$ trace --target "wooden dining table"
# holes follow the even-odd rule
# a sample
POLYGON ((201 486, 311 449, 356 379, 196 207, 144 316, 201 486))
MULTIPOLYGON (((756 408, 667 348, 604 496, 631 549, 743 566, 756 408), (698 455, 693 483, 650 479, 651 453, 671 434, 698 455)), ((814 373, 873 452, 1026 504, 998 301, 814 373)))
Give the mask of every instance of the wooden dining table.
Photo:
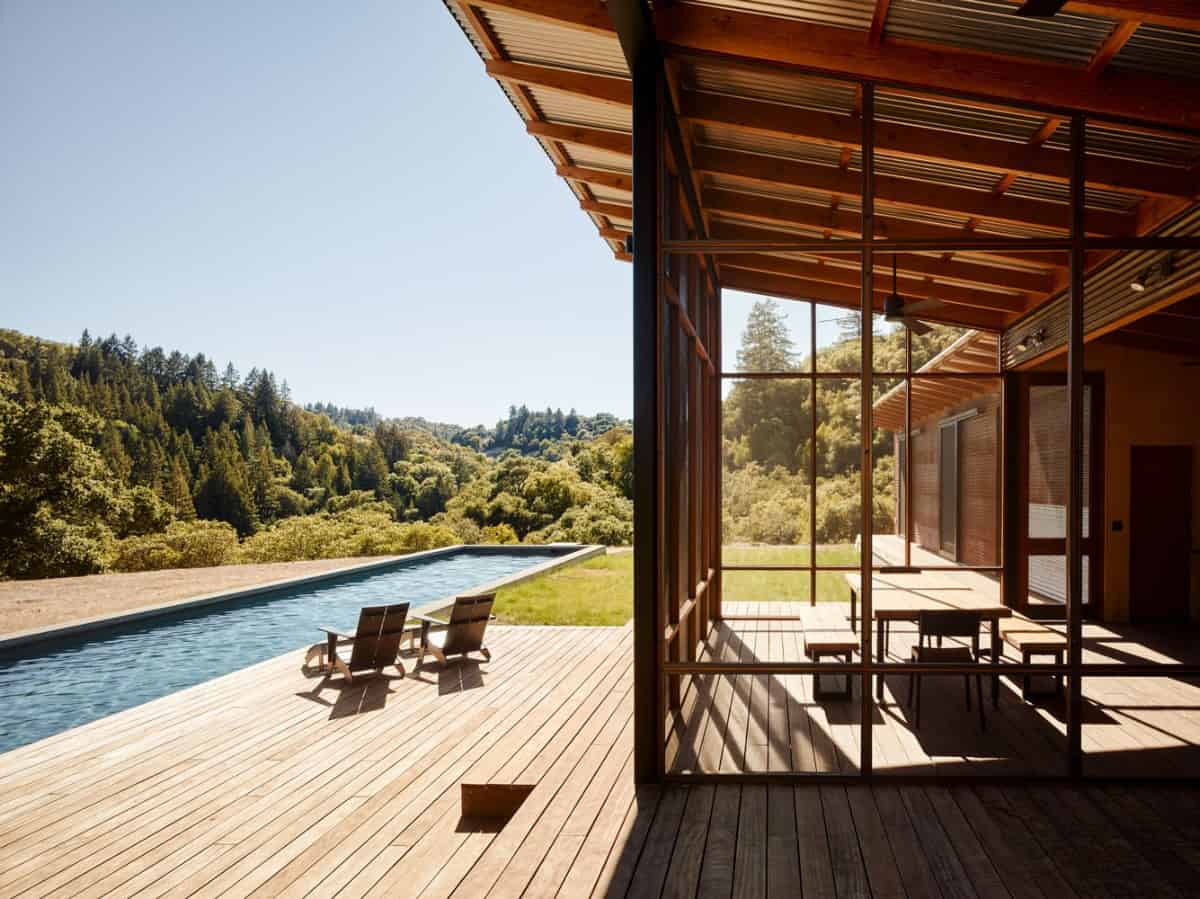
MULTIPOLYGON (((962 610, 978 612, 982 620, 990 623, 990 658, 995 662, 1002 658, 1003 648, 999 619, 1011 617, 1013 611, 1000 601, 997 588, 995 595, 989 588, 992 584, 973 586, 968 578, 942 571, 906 571, 900 572, 877 571, 872 578, 872 617, 876 624, 876 659, 886 660, 890 622, 896 621, 917 622, 920 612, 931 610, 962 610)), ((857 630, 858 595, 861 591, 861 575, 856 572, 844 572, 851 595, 851 629, 857 630)), ((992 675, 992 694, 994 706, 999 701, 999 676, 992 675)), ((884 680, 881 675, 876 681, 876 697, 882 700, 884 680)))

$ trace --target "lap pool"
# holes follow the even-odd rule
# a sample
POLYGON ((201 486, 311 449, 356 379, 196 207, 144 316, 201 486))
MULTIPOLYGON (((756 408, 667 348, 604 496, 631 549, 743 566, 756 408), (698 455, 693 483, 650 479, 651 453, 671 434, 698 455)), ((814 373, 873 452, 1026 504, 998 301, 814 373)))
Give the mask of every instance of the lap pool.
POLYGON ((396 561, 385 566, 133 621, 60 639, 0 650, 0 753, 322 640, 318 627, 325 624, 353 632, 361 606, 409 601, 411 609, 506 578, 580 548, 567 546, 505 550, 466 548, 396 561))

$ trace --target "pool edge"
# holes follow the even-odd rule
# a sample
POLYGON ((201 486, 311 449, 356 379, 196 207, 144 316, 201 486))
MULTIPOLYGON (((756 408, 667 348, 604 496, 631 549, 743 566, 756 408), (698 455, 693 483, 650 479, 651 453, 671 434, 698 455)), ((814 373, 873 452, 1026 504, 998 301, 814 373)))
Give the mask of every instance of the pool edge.
MULTIPOLYGON (((473 591, 488 592, 541 574, 561 565, 569 564, 604 553, 607 547, 590 544, 554 543, 527 547, 510 544, 459 544, 401 555, 392 555, 367 562, 352 564, 322 572, 279 579, 248 587, 241 587, 157 604, 134 610, 92 617, 62 624, 24 630, 0 637, 0 653, 30 644, 64 638, 144 619, 162 616, 196 607, 237 600, 292 587, 324 581, 394 565, 401 562, 438 557, 465 550, 484 553, 576 547, 571 551, 490 583, 471 587, 473 591)), ((411 611, 428 613, 445 607, 454 600, 451 595, 421 604, 411 611)))

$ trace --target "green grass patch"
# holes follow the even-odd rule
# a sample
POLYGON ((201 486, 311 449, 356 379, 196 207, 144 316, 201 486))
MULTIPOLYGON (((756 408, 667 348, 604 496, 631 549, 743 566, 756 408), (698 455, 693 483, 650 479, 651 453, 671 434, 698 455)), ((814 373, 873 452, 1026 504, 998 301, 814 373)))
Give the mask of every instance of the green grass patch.
MULTIPOLYGON (((633 574, 633 553, 626 552, 595 557, 502 589, 498 593, 495 610, 499 623, 519 625, 575 625, 600 626, 623 625, 632 618, 633 574)), ((723 576, 723 597, 729 601, 809 601, 811 580, 808 571, 726 571, 723 576)), ((727 564, 807 564, 807 549, 802 547, 736 547, 723 550, 727 564)), ((849 602, 849 589, 841 572, 817 572, 817 601, 849 602)), ((851 545, 818 547, 818 559, 825 564, 853 565, 858 563, 857 550, 851 545)))
POLYGON ((543 575, 503 588, 498 592, 495 613, 500 623, 522 625, 583 625, 592 626, 623 625, 633 617, 633 556, 631 552, 599 556, 574 564, 555 569, 543 575))

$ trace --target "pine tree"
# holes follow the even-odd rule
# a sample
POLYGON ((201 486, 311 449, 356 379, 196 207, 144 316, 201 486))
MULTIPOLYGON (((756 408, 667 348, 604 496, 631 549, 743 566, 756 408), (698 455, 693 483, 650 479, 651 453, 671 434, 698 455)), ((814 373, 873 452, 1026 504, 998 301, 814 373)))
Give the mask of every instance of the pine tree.
POLYGON ((793 346, 781 308, 775 301, 762 300, 755 302, 750 312, 737 355, 738 366, 741 371, 759 372, 764 371, 785 371, 793 369, 795 365, 793 346))
POLYGON ((196 518, 196 511, 188 476, 185 472, 185 466, 177 456, 172 460, 168 477, 164 486, 163 492, 164 498, 175 510, 177 518, 184 520, 192 520, 196 518))

